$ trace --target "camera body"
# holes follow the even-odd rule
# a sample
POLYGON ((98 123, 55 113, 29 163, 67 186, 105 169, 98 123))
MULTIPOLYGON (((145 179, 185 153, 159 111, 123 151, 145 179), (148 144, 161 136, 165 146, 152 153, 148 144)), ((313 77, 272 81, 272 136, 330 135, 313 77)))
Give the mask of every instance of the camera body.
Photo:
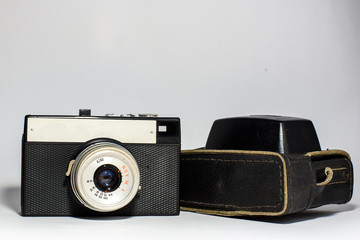
POLYGON ((80 111, 80 116, 39 116, 29 115, 25 117, 25 125, 22 146, 21 214, 25 216, 71 216, 122 215, 126 216, 139 215, 179 215, 179 170, 180 148, 180 118, 162 118, 155 115, 144 115, 124 117, 106 116, 94 117, 90 115, 90 111, 80 111))

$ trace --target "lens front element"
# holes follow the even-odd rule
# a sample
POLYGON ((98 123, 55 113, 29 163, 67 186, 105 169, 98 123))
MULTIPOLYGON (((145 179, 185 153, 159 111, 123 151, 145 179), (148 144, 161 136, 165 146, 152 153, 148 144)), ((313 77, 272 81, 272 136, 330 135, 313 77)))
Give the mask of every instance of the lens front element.
POLYGON ((129 151, 117 144, 109 142, 100 142, 89 146, 80 153, 76 159, 71 171, 71 184, 74 194, 81 203, 90 209, 101 212, 108 212, 117 210, 127 205, 135 196, 139 188, 140 176, 138 167, 136 161, 129 151))
POLYGON ((121 182, 122 178, 120 170, 116 167, 112 165, 101 165, 95 172, 93 180, 97 188, 104 192, 111 192, 117 189, 119 186, 121 182))

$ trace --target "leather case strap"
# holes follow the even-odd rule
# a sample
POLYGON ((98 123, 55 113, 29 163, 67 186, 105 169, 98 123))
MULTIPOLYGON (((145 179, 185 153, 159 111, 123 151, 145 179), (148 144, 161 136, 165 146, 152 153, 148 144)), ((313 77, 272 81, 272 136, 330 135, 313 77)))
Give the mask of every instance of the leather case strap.
POLYGON ((346 152, 339 150, 332 150, 313 152, 305 154, 299 154, 285 155, 274 152, 233 150, 208 150, 203 149, 182 151, 181 156, 180 179, 180 200, 181 210, 191 211, 208 214, 227 216, 278 216, 297 212, 310 208, 332 203, 340 204, 348 202, 352 197, 353 175, 352 165, 349 156, 346 152))

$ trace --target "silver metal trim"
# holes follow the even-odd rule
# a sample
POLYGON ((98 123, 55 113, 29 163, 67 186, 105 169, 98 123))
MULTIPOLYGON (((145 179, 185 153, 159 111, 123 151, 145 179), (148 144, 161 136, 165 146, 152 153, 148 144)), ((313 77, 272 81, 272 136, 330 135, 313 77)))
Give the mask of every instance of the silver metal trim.
POLYGON ((155 117, 153 118, 158 117, 158 114, 150 113, 144 113, 142 114, 138 114, 139 117, 155 117))

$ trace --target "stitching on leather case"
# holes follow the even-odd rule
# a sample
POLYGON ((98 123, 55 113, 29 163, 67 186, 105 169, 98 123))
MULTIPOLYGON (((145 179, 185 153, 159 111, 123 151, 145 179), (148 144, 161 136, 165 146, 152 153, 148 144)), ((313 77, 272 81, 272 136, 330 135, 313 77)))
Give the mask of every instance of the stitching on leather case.
POLYGON ((338 182, 329 183, 326 185, 332 185, 339 184, 348 183, 348 181, 340 181, 338 182))
POLYGON ((332 168, 333 171, 346 170, 348 169, 346 167, 342 167, 340 168, 332 168))
MULTIPOLYGON (((196 157, 198 158, 187 157, 183 157, 182 160, 204 161, 209 161, 226 162, 230 162, 251 163, 274 163, 278 165, 280 174, 279 183, 280 181, 280 202, 276 205, 253 206, 248 207, 251 208, 261 208, 270 207, 275 208, 280 206, 283 202, 283 183, 282 178, 283 180, 283 174, 281 170, 281 165, 279 162, 272 160, 253 160, 229 159, 209 158, 202 158, 196 157)), ((222 204, 213 204, 204 202, 200 202, 190 201, 181 200, 181 202, 201 204, 205 206, 218 206, 231 207, 239 209, 242 209, 234 205, 222 204)))
POLYGON ((316 157, 328 156, 335 155, 339 155, 349 159, 351 159, 349 154, 346 152, 342 150, 328 150, 324 151, 319 151, 309 152, 305 154, 305 156, 316 157))
POLYGON ((210 207, 213 206, 219 206, 230 207, 238 209, 255 208, 267 208, 265 207, 271 208, 269 207, 273 208, 278 206, 279 204, 276 206, 271 205, 267 206, 266 205, 262 206, 252 206, 241 208, 237 206, 228 204, 214 204, 201 202, 191 201, 180 200, 180 202, 186 203, 190 203, 202 205, 210 207))
POLYGON ((287 168, 286 163, 283 156, 278 153, 265 151, 257 151, 235 150, 186 150, 181 152, 182 154, 182 159, 185 159, 184 155, 191 154, 242 154, 249 155, 253 154, 258 155, 267 155, 274 156, 278 157, 281 161, 283 166, 283 180, 281 189, 284 189, 283 199, 284 203, 284 206, 282 210, 278 212, 263 212, 240 210, 242 211, 222 211, 197 209, 195 208, 181 207, 181 210, 190 211, 207 214, 211 214, 225 216, 235 216, 244 215, 257 216, 261 215, 266 216, 276 216, 283 215, 287 209, 288 205, 288 200, 287 177, 287 168))

